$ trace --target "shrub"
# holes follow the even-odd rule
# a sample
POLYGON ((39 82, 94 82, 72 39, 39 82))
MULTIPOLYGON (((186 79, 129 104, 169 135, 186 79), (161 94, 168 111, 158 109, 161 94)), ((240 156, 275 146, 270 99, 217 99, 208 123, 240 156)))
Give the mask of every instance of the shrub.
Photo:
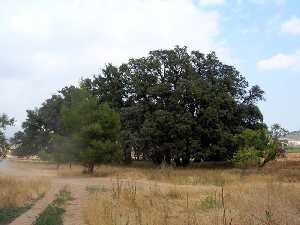
POLYGON ((232 161, 235 165, 239 167, 244 168, 251 166, 258 166, 260 162, 259 151, 253 147, 247 147, 249 148, 244 148, 240 149, 237 153, 234 154, 232 161))
POLYGON ((61 190, 54 201, 48 205, 46 209, 39 215, 34 223, 34 225, 63 225, 63 215, 65 211, 63 207, 66 201, 72 200, 71 193, 65 188, 61 190))
POLYGON ((39 159, 43 161, 47 161, 50 162, 54 161, 53 156, 45 150, 41 150, 38 154, 39 159))

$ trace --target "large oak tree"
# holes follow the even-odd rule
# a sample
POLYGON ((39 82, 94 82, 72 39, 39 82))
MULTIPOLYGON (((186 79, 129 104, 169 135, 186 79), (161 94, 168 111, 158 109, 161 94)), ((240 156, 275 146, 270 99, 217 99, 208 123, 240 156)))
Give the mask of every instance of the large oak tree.
MULTIPOLYGON (((139 159, 151 160, 155 163, 159 164, 163 162, 170 163, 174 162, 177 166, 185 166, 191 161, 226 160, 231 159, 239 147, 234 137, 246 129, 257 130, 264 128, 263 117, 256 103, 262 100, 264 92, 256 85, 251 87, 243 76, 232 66, 224 64, 219 60, 214 52, 206 55, 196 51, 188 52, 186 47, 177 47, 173 49, 151 51, 148 56, 130 60, 126 63, 119 66, 108 64, 100 75, 81 81, 81 86, 88 94, 94 98, 94 107, 87 107, 85 113, 80 113, 71 100, 75 87, 67 87, 43 103, 42 107, 33 111, 28 111, 28 116, 23 126, 24 130, 22 146, 27 148, 29 154, 34 154, 42 149, 48 149, 51 153, 51 137, 55 135, 68 136, 70 132, 62 121, 66 121, 66 117, 61 114, 62 109, 69 108, 69 117, 75 119, 71 124, 76 125, 79 130, 85 127, 80 118, 73 117, 71 113, 78 114, 94 115, 97 111, 95 107, 107 104, 112 109, 120 114, 120 141, 123 151, 123 158, 126 162, 130 162, 133 153, 139 159)), ((101 124, 96 117, 92 123, 101 124)), ((83 100, 77 104, 87 104, 83 100)), ((95 149, 103 148, 96 145, 95 149)), ((96 139, 102 140, 95 134, 96 139)))

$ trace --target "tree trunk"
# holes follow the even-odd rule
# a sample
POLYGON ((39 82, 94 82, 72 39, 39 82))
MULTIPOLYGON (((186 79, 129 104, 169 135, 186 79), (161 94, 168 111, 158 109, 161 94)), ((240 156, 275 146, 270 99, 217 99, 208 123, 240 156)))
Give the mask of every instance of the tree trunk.
POLYGON ((171 163, 171 155, 170 151, 167 151, 165 154, 165 160, 166 164, 170 165, 171 163))
POLYGON ((94 163, 89 163, 88 168, 88 173, 93 174, 94 170, 94 163))
POLYGON ((176 165, 176 167, 180 167, 181 166, 181 162, 180 157, 176 157, 175 156, 174 161, 176 165))
POLYGON ((259 166, 260 167, 264 167, 266 163, 270 161, 271 160, 265 159, 263 161, 259 166))
POLYGON ((126 164, 130 164, 132 160, 131 155, 131 148, 129 147, 130 148, 126 147, 128 148, 125 147, 123 151, 124 153, 124 161, 126 164))
POLYGON ((191 155, 190 150, 190 145, 188 137, 186 140, 186 148, 184 156, 182 158, 182 164, 183 166, 187 166, 190 162, 191 155))
POLYGON ((190 161, 190 155, 188 154, 189 155, 185 155, 182 160, 182 166, 185 167, 189 165, 190 161))
POLYGON ((153 163, 156 165, 160 165, 163 161, 163 157, 158 153, 154 153, 156 154, 152 155, 152 158, 151 156, 153 163))

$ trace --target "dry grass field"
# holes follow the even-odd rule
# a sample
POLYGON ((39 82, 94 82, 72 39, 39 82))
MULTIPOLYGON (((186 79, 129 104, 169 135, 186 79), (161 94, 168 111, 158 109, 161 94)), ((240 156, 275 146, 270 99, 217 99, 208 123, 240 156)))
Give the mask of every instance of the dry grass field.
POLYGON ((111 181, 112 188, 107 188, 101 184, 94 186, 88 186, 89 196, 83 201, 84 217, 87 225, 217 225, 300 225, 300 164, 298 160, 299 155, 290 155, 289 159, 270 163, 266 168, 241 170, 237 169, 201 169, 197 168, 181 169, 163 168, 159 169, 123 168, 104 166, 98 168, 98 176, 117 176, 111 181), (130 180, 119 179, 125 177, 130 180))
MULTIPOLYGON (((130 166, 116 166, 105 165, 97 166, 92 177, 110 178, 110 177, 134 180, 146 180, 183 185, 194 185, 203 183, 207 184, 208 183, 215 184, 230 183, 233 181, 248 179, 249 183, 254 176, 256 180, 276 180, 290 183, 295 182, 300 182, 300 153, 290 153, 287 158, 271 162, 269 162, 264 168, 252 168, 244 170, 221 166, 208 164, 201 165, 195 165, 192 167, 181 169, 172 168, 163 166, 159 168, 155 167, 151 164, 140 162, 142 163, 136 163, 130 166)), ((50 164, 37 161, 10 161, 18 170, 23 170, 30 171, 30 174, 34 176, 38 174, 46 176, 66 178, 83 177, 88 177, 89 175, 83 173, 84 169, 81 165, 72 165, 71 170, 68 165, 61 165, 58 170, 55 164, 50 164)))
MULTIPOLYGON (((66 208, 66 214, 71 218, 82 218, 82 225, 300 225, 300 153, 291 153, 287 158, 268 163, 264 168, 256 168, 240 169, 221 166, 207 165, 196 165, 187 168, 155 167, 144 163, 127 166, 115 166, 103 165, 96 168, 96 173, 92 176, 82 173, 83 169, 80 165, 73 165, 71 169, 66 165, 62 166, 57 170, 56 165, 39 162, 17 161, 10 161, 15 171, 27 171, 31 176, 26 179, 14 178, 0 175, 0 185, 1 189, 0 200, 5 199, 0 207, 20 205, 47 189, 48 184, 34 178, 38 174, 47 175, 52 184, 70 185, 72 193, 75 197, 75 203, 66 208)), ((75 225, 70 222, 63 225, 75 225)))
POLYGON ((87 224, 92 225, 119 225, 123 224, 156 225, 197 225, 217 225, 234 224, 238 225, 242 224, 246 225, 263 224, 285 224, 296 225, 300 224, 300 193, 299 186, 289 185, 274 181, 267 181, 264 183, 258 182, 246 183, 248 182, 230 184, 220 187, 209 184, 203 184, 196 186, 172 186, 150 185, 146 188, 138 188, 136 182, 115 182, 112 189, 107 189, 103 187, 89 187, 89 196, 84 202, 84 214, 87 224))
POLYGON ((9 176, 0 174, 0 208, 15 208, 20 207, 27 203, 36 199, 47 191, 49 187, 49 183, 46 179, 42 178, 26 178, 9 176))

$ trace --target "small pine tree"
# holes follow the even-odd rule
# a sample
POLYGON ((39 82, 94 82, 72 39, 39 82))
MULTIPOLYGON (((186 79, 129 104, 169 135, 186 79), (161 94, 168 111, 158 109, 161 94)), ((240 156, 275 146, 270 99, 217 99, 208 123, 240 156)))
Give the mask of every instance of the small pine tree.
POLYGON ((104 103, 99 105, 96 98, 83 89, 75 89, 72 94, 72 99, 70 105, 62 109, 62 118, 67 132, 76 145, 77 150, 75 155, 80 162, 88 168, 88 173, 93 173, 95 164, 100 163, 109 163, 119 161, 121 157, 120 144, 119 145, 120 121, 119 114, 110 108, 109 105, 104 103))

